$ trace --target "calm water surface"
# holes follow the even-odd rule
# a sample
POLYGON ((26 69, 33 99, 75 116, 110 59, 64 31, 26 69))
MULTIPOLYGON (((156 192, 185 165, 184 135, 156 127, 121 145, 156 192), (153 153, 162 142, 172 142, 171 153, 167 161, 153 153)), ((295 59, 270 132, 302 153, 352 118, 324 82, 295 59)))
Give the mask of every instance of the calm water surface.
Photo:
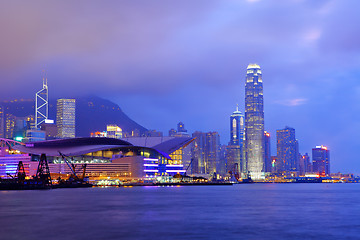
POLYGON ((360 184, 250 184, 248 185, 220 186, 147 187, 72 189, 64 189, 37 191, 0 191, 0 239, 77 239, 202 239, 360 239, 360 184))

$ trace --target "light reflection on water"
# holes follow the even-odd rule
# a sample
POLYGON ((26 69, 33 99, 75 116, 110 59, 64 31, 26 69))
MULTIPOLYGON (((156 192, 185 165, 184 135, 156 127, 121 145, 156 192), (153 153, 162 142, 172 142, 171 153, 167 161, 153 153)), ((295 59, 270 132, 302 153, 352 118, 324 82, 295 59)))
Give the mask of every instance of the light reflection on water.
POLYGON ((102 188, 80 189, 64 189, 36 191, 0 191, 0 239, 140 239, 328 239, 360 239, 360 184, 245 184, 230 186, 198 186, 164 187, 102 188))

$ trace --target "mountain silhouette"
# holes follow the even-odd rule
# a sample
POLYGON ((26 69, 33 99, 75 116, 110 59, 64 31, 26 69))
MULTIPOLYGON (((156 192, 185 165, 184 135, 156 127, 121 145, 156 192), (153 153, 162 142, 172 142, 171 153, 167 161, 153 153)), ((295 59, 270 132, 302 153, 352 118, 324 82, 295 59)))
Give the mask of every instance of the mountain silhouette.
MULTIPOLYGON (((88 96, 86 97, 80 97, 76 98, 76 137, 89 137, 91 132, 100 131, 105 131, 108 124, 116 124, 125 132, 130 133, 136 129, 142 134, 148 130, 131 119, 125 114, 117 104, 105 99, 95 96, 88 96)), ((35 115, 35 101, 30 99, 17 99, 19 100, 5 101, 0 102, 0 105, 4 107, 5 114, 9 113, 17 117, 24 117, 30 115, 35 115)), ((56 120, 56 100, 49 100, 49 119, 53 119, 56 120)))

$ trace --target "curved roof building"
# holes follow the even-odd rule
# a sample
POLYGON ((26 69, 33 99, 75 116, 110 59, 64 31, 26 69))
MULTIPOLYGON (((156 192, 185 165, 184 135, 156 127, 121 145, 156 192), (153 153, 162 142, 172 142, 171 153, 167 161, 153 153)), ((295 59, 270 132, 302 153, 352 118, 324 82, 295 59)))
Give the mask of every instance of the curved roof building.
POLYGON ((88 164, 90 168, 94 168, 100 174, 94 174, 97 176, 102 174, 105 175, 114 174, 119 177, 119 172, 123 172, 126 176, 141 177, 156 175, 166 175, 171 172, 174 173, 183 172, 183 164, 172 164, 170 155, 179 149, 188 145, 194 139, 189 137, 140 137, 138 138, 117 139, 109 138, 78 138, 62 139, 28 143, 24 146, 14 146, 13 148, 21 152, 32 155, 32 159, 36 161, 41 154, 46 154, 50 163, 50 168, 51 172, 57 171, 58 166, 52 166, 51 164, 64 164, 61 154, 72 158, 72 163, 77 164, 88 164), (111 167, 118 165, 116 169, 111 167))

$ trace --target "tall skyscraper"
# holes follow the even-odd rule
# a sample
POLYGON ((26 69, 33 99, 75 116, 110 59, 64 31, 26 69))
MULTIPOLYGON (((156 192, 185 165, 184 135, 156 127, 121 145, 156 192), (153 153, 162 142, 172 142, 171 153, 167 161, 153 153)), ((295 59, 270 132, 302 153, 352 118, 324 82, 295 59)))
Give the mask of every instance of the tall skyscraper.
POLYGON ((57 112, 56 121, 58 129, 58 137, 61 138, 74 138, 75 136, 75 99, 58 99, 57 102, 57 112))
POLYGON ((45 73, 42 74, 44 74, 43 79, 43 88, 36 93, 35 106, 35 127, 36 129, 40 129, 40 125, 45 122, 48 118, 48 90, 47 79, 45 75, 45 73))
POLYGON ((218 133, 216 132, 208 132, 207 134, 206 132, 205 151, 205 172, 208 174, 212 174, 217 171, 217 167, 220 155, 220 137, 218 133))
POLYGON ((264 157, 265 172, 271 173, 272 171, 272 162, 271 155, 270 138, 270 133, 269 133, 265 131, 264 134, 264 153, 265 159, 264 157))
POLYGON ((243 143, 244 135, 244 115, 239 110, 237 105, 236 111, 234 111, 232 115, 230 117, 230 141, 229 145, 240 145, 240 147, 243 143))
POLYGON ((234 111, 230 117, 230 141, 228 145, 226 150, 227 154, 226 153, 227 162, 226 167, 227 165, 227 172, 231 171, 234 172, 234 171, 239 173, 244 171, 246 169, 244 157, 244 139, 245 135, 244 122, 244 115, 239 110, 237 105, 236 111, 234 111), (238 169, 233 169, 236 167, 238 169))
POLYGON ((261 180, 265 178, 264 165, 264 120, 263 97, 263 90, 262 73, 259 65, 255 64, 248 64, 247 71, 245 87, 245 149, 247 166, 247 170, 253 180, 261 180))
POLYGON ((288 172, 293 171, 299 171, 299 155, 298 150, 297 141, 295 137, 295 128, 285 127, 285 129, 279 130, 278 129, 276 133, 277 137, 277 155, 279 163, 279 170, 288 172))
POLYGON ((316 147, 312 149, 312 156, 313 168, 313 172, 317 172, 318 173, 322 176, 326 176, 330 174, 330 153, 327 147, 320 145, 322 146, 316 146, 316 147))

